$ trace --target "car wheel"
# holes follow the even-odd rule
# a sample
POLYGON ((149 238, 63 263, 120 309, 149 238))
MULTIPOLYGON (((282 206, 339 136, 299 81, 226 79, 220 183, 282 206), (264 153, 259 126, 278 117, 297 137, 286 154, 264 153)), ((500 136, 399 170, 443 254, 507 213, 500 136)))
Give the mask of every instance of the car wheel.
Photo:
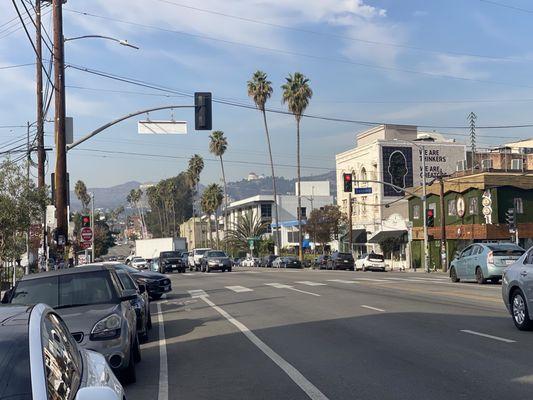
POLYGON ((484 277, 482 269, 479 267, 477 267, 476 272, 476 280, 478 284, 484 284, 486 283, 486 279, 484 277))
POLYGON ((133 356, 135 363, 138 363, 142 361, 140 345, 138 336, 136 336, 134 341, 133 348, 133 356))
POLYGON ((367 269, 363 263, 361 270, 364 272, 368 271, 367 270, 367 269))
POLYGON ((232 268, 230 266, 227 270, 228 272, 232 272, 232 268))
POLYGON ((527 304, 524 296, 521 290, 517 289, 512 293, 510 303, 511 313, 515 326, 520 330, 531 330, 533 327, 533 321, 529 318, 529 314, 527 304))
POLYGON ((460 280, 457 276, 456 270, 455 267, 452 267, 450 271, 450 278, 452 282, 456 283, 460 281, 460 280))
POLYGON ((208 273, 210 273, 211 272, 211 268, 208 266, 205 267, 205 272, 208 273))
POLYGON ((124 384, 131 384, 136 382, 136 372, 135 363, 133 355, 133 348, 131 351, 129 362, 127 366, 127 367, 120 371, 120 375, 124 384))
POLYGON ((154 294, 150 296, 152 300, 159 300, 162 296, 162 294, 154 294))

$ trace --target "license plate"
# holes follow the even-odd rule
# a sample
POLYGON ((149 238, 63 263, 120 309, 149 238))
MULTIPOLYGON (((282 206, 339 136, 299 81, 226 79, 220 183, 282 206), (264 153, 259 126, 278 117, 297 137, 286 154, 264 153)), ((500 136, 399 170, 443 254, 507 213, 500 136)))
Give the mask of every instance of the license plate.
POLYGON ((514 263, 515 261, 516 260, 508 259, 506 261, 505 259, 505 264, 508 265, 510 265, 514 263))
POLYGON ((348 260, 344 260, 344 263, 348 263, 348 260))

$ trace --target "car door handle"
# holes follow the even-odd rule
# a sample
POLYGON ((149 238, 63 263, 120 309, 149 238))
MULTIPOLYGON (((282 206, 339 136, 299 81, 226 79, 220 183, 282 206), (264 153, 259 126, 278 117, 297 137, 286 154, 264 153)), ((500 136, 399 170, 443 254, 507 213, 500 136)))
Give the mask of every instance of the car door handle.
POLYGON ((523 276, 527 276, 528 274, 528 272, 524 270, 525 271, 521 271, 520 275, 523 276))

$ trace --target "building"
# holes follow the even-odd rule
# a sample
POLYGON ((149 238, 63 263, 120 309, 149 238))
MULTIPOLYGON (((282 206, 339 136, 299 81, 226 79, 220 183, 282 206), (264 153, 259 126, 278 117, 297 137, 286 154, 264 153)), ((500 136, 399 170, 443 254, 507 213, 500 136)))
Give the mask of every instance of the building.
MULTIPOLYGON (((447 266, 456 252, 474 242, 486 242, 515 241, 515 234, 511 232, 505 215, 509 209, 514 209, 516 219, 519 244, 526 249, 533 245, 533 184, 533 172, 487 172, 458 175, 444 180, 442 184, 433 184, 427 188, 427 207, 434 212, 434 227, 428 227, 430 267, 441 267, 440 241, 444 232, 446 244, 447 266), (444 195, 442 204, 440 196, 441 190, 444 195), (440 211, 443 203, 444 214, 440 211)), ((412 195, 409 199, 409 219, 412 224, 411 265, 415 267, 423 266, 423 214, 422 200, 412 195)))
POLYGON ((187 247, 190 251, 196 248, 208 247, 209 245, 208 222, 205 218, 199 217, 193 217, 179 225, 180 232, 180 236, 186 238, 187 243, 187 247))
MULTIPOLYGON (((406 263, 407 224, 408 220, 408 204, 403 189, 421 185, 424 172, 427 180, 432 180, 441 175, 455 172, 457 163, 466 158, 465 145, 443 138, 440 134, 433 132, 419 132, 416 126, 396 125, 379 125, 356 135, 355 147, 342 153, 336 155, 337 193, 337 203, 343 212, 349 214, 349 205, 351 199, 352 239, 352 250, 357 254, 372 250, 379 252, 384 251, 387 258, 391 258, 406 263), (352 173, 355 188, 352 193, 344 193, 343 173, 352 173), (422 158, 423 154, 425 158, 425 173, 422 168, 422 158), (394 246, 382 245, 386 243, 401 243, 394 246)), ((349 234, 341 238, 341 248, 348 250, 349 234)))
MULTIPOLYGON (((486 149, 477 149, 474 156, 474 171, 488 171, 511 172, 524 172, 533 170, 533 139, 528 139, 523 141, 508 143, 494 148, 486 149)), ((467 174, 472 172, 472 161, 471 151, 469 151, 466 160, 458 162, 456 170, 459 173, 467 174)))

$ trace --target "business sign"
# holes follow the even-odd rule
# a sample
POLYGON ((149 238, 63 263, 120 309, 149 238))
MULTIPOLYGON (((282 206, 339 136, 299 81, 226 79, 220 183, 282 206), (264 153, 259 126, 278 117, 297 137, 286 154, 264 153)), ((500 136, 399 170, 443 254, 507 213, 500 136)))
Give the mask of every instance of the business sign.
POLYGON ((449 144, 445 145, 441 144, 429 144, 421 143, 420 146, 423 146, 424 150, 419 147, 413 147, 413 151, 417 152, 417 171, 415 174, 420 184, 423 176, 422 159, 423 154, 425 154, 425 173, 426 179, 431 179, 440 177, 442 175, 450 175, 456 171, 457 162, 465 160, 465 146, 458 144, 449 144))
POLYGON ((413 186, 413 156, 411 147, 387 146, 383 146, 382 149, 383 171, 383 181, 392 185, 384 185, 384 197, 392 197, 403 196, 405 191, 401 190, 413 186))
POLYGON ((148 120, 144 121, 138 121, 138 133, 141 134, 163 135, 174 134, 187 134, 187 125, 186 121, 159 121, 148 120))

